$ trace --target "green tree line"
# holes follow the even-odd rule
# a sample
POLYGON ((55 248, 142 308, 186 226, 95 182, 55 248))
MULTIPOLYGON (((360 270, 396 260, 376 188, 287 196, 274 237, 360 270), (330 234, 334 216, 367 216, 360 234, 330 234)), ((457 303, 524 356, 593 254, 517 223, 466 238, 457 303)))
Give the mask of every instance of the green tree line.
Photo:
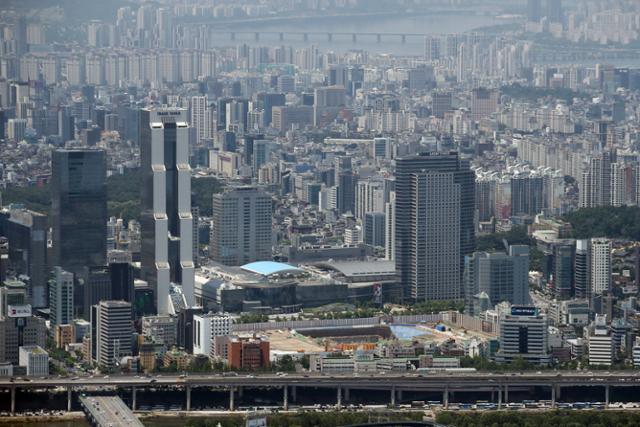
POLYGON ((635 412, 589 411, 556 411, 524 412, 495 411, 491 412, 439 412, 436 417, 436 422, 453 427, 479 427, 483 426, 500 427, 613 427, 640 426, 640 413, 635 412))
MULTIPOLYGON (((423 413, 403 413, 385 412, 381 413, 345 412, 347 411, 340 412, 334 411, 332 412, 300 412, 296 414, 273 414, 267 415, 267 425, 282 427, 331 427, 361 424, 380 421, 421 421, 423 413)), ((213 417, 186 420, 186 426, 191 427, 215 427, 219 425, 223 427, 239 427, 244 426, 246 422, 245 418, 241 416, 227 417, 214 417, 213 417)))
POLYGON ((573 238, 584 239, 596 237, 622 238, 632 240, 640 240, 640 207, 634 206, 627 206, 617 207, 605 206, 607 207, 586 208, 577 210, 566 215, 563 219, 572 225, 573 238))

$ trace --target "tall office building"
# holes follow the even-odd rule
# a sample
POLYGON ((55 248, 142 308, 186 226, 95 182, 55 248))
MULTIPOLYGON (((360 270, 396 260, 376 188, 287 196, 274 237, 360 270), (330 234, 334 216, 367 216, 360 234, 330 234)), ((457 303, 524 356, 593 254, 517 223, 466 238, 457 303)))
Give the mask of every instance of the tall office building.
POLYGON ((134 302, 134 273, 132 265, 127 262, 113 262, 108 265, 110 280, 110 299, 124 301, 132 303, 134 302))
POLYGON ((546 0, 545 9, 545 15, 550 22, 557 23, 563 23, 563 15, 562 0, 546 0))
POLYGON ((417 301, 462 298, 461 282, 464 256, 473 252, 475 245, 474 222, 474 173, 470 170, 468 161, 460 159, 456 152, 448 153, 424 153, 398 159, 396 164, 395 235, 395 251, 396 269, 405 292, 405 296, 417 301))
POLYGON ((522 358, 533 364, 548 365, 551 360, 548 350, 548 322, 545 314, 540 314, 536 307, 531 307, 513 306, 510 313, 503 313, 500 318, 500 348, 495 359, 501 363, 508 363, 512 361, 516 358, 522 358))
POLYGON ((19 280, 5 280, 0 286, 0 317, 5 317, 11 314, 8 306, 22 306, 27 304, 27 291, 25 283, 19 280))
POLYGON ((511 245, 508 253, 496 253, 476 252, 465 258, 465 310, 472 315, 479 315, 475 312, 473 302, 476 295, 483 292, 488 295, 491 307, 505 301, 517 305, 524 305, 529 304, 528 287, 529 259, 529 247, 525 245, 511 245))
POLYGON ((425 59, 427 63, 439 60, 441 56, 442 41, 440 37, 426 36, 425 39, 425 49, 424 53, 425 59))
POLYGON ((195 276, 193 260, 193 248, 192 244, 193 222, 191 211, 191 170, 189 164, 188 129, 186 117, 186 110, 173 108, 142 109, 140 121, 141 167, 143 174, 141 228, 141 257, 143 278, 149 282, 155 293, 157 314, 166 314, 170 312, 169 290, 171 283, 181 284, 187 304, 192 306, 195 276))
POLYGON ((590 290, 590 276, 589 271, 590 267, 589 254, 589 240, 577 240, 576 245, 574 263, 574 279, 575 297, 579 299, 589 299, 591 294, 590 290))
POLYGON ((7 125, 7 135, 8 139, 14 142, 19 142, 23 140, 26 134, 27 124, 27 119, 21 118, 13 118, 8 120, 7 125))
POLYGON ((573 243, 559 244, 553 245, 553 288, 555 297, 559 300, 565 300, 569 299, 574 295, 575 265, 575 247, 573 243))
POLYGON ((390 194, 390 201, 385 204, 385 260, 395 260, 395 193, 393 190, 390 194))
POLYGON ((75 135, 75 117, 71 113, 71 108, 68 106, 60 106, 58 110, 58 136, 62 139, 63 143, 74 139, 75 135))
POLYGON ((112 369, 120 363, 121 358, 132 354, 133 329, 132 324, 132 308, 131 303, 122 301, 102 301, 92 309, 92 330, 95 326, 95 336, 96 342, 94 359, 98 366, 102 367, 108 370, 112 369))
POLYGON ((497 89, 477 88, 478 89, 473 89, 471 99, 471 116, 474 121, 480 121, 481 119, 489 117, 498 110, 500 98, 500 93, 497 89))
POLYGON ((384 212, 385 194, 385 184, 384 180, 378 179, 369 179, 367 180, 361 180, 357 182, 355 196, 355 215, 357 219, 363 220, 366 213, 373 212, 381 213, 384 212))
POLYGON ((608 324, 606 315, 599 315, 597 313, 593 324, 589 326, 587 335, 588 345, 589 365, 599 365, 610 366, 614 362, 616 354, 614 349, 613 336, 611 328, 608 324))
POLYGON ((612 244, 610 240, 601 238, 597 239, 590 239, 589 261, 590 287, 591 295, 601 294, 606 291, 610 291, 612 282, 612 261, 611 256, 612 244))
POLYGON ((615 162, 615 154, 609 151, 605 151, 595 155, 590 160, 589 165, 583 173, 581 178, 579 190, 580 190, 580 208, 588 208, 611 205, 611 177, 612 163, 615 162))
POLYGON ((90 315, 91 307, 97 304, 101 301, 111 300, 111 281, 108 267, 104 266, 94 266, 90 267, 87 267, 84 275, 83 298, 83 319, 90 319, 90 315))
POLYGON ((364 215, 363 225, 364 225, 363 239, 364 243, 375 247, 385 247, 385 214, 380 212, 369 212, 364 215))
POLYGON ((251 186, 230 188, 222 193, 213 194, 213 214, 210 244, 210 253, 213 260, 226 265, 241 265, 251 262, 272 259, 272 204, 271 197, 262 190, 251 186))
POLYGON ((54 267, 52 278, 49 283, 49 296, 50 318, 50 324, 51 330, 55 330, 55 327, 59 325, 71 324, 73 317, 74 285, 74 276, 72 273, 65 271, 60 267, 54 267))
POLYGON ((104 150, 76 149, 57 149, 52 154, 52 202, 51 213, 52 235, 52 264, 75 274, 81 274, 86 266, 104 265, 106 261, 107 211, 106 170, 106 158, 104 150))
POLYGON ((133 268, 130 263, 111 263, 107 266, 98 266, 88 267, 84 274, 83 315, 85 319, 89 319, 91 307, 97 304, 101 301, 112 300, 118 300, 134 303, 134 297, 133 268))
POLYGON ((539 22, 542 16, 542 0, 527 0, 527 17, 528 21, 533 22, 539 22))
POLYGON ((225 116, 226 124, 225 129, 228 131, 236 131, 236 133, 241 134, 249 130, 247 127, 247 122, 249 107, 249 103, 248 99, 236 98, 229 100, 225 105, 226 111, 225 116))
POLYGON ((286 100, 285 93, 259 93, 257 96, 259 108, 264 110, 262 127, 269 127, 272 122, 272 113, 273 107, 278 106, 286 106, 286 100))
POLYGON ((538 214, 542 211, 544 202, 543 197, 543 177, 532 174, 520 174, 511 177, 511 212, 512 216, 525 215, 534 216, 538 214))
POLYGON ((4 317, 0 317, 0 362, 10 362, 16 365, 19 363, 19 346, 37 345, 44 348, 46 344, 46 335, 47 327, 44 319, 31 315, 31 306, 26 306, 22 306, 20 312, 15 314, 10 314, 4 317))
POLYGON ((355 209, 355 200, 356 176, 353 171, 352 166, 352 161, 351 157, 345 156, 340 156, 335 158, 335 183, 338 188, 338 193, 337 208, 340 213, 345 213, 349 212, 354 213, 355 209))
POLYGON ((313 123, 315 127, 321 127, 333 121, 345 103, 345 88, 342 86, 317 87, 314 92, 314 121, 313 123))
POLYGON ((9 258, 15 271, 19 275, 25 275, 29 277, 28 286, 28 295, 33 307, 38 308, 48 307, 47 301, 48 297, 47 284, 48 279, 47 264, 47 216, 42 214, 25 209, 11 207, 4 216, 0 210, 0 234, 4 234, 9 239, 9 258))
POLYGON ((488 221, 495 216, 496 196, 497 180, 493 177, 477 177, 475 185, 475 204, 478 214, 478 221, 488 221))
POLYGON ((452 110, 452 96, 451 92, 432 92, 432 114, 434 117, 442 119, 444 116, 445 112, 452 110))
POLYGON ((205 138, 210 138, 212 134, 211 129, 211 121, 210 112, 208 108, 206 96, 193 96, 191 99, 191 119, 190 123, 191 127, 195 128, 196 138, 196 143, 200 145, 205 138))

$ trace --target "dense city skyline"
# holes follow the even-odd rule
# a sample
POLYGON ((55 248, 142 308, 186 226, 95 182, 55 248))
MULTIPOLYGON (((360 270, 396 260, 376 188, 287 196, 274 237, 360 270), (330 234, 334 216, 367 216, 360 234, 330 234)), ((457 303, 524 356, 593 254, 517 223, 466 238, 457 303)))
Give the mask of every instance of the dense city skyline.
POLYGON ((640 4, 632 0, 179 0, 92 2, 52 0, 5 3, 0 11, 0 386, 11 397, 0 402, 0 417, 37 410, 80 409, 97 425, 128 424, 147 414, 240 409, 248 425, 278 422, 266 412, 292 408, 321 417, 353 417, 335 423, 371 422, 372 413, 389 421, 455 422, 451 405, 482 422, 484 410, 621 408, 634 418, 635 372, 640 366, 640 97, 640 4), (589 380, 605 388, 603 397, 590 389, 589 380), (321 414, 330 405, 337 413, 321 414))

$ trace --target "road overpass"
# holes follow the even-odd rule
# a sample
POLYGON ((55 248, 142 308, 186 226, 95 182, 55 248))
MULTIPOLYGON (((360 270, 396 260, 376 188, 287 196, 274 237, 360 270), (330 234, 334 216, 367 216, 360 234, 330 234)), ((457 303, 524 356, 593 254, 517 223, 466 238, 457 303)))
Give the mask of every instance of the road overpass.
POLYGON ((16 389, 40 389, 61 388, 67 391, 67 408, 71 411, 72 393, 98 388, 130 388, 132 393, 132 409, 136 411, 136 391, 142 389, 177 388, 185 391, 185 410, 191 411, 191 390, 203 387, 225 390, 229 392, 229 410, 235 410, 235 395, 243 389, 260 388, 282 389, 282 407, 288 410, 290 397, 295 400, 298 387, 327 388, 336 390, 336 407, 341 408, 351 389, 389 391, 389 404, 393 406, 403 391, 418 391, 441 392, 443 407, 448 407, 451 393, 472 391, 497 393, 499 407, 508 402, 510 389, 533 387, 543 387, 549 389, 551 402, 554 407, 563 387, 599 387, 605 390, 605 405, 609 404, 609 392, 612 387, 640 387, 640 373, 625 371, 617 372, 547 371, 520 373, 396 373, 336 374, 299 373, 284 375, 271 374, 239 375, 218 374, 161 375, 149 376, 121 375, 85 377, 0 378, 0 388, 9 389, 11 396, 11 412, 15 413, 16 389))
POLYGON ((92 424, 98 427, 144 427, 143 425, 118 396, 81 396, 80 399, 83 409, 87 417, 92 424))

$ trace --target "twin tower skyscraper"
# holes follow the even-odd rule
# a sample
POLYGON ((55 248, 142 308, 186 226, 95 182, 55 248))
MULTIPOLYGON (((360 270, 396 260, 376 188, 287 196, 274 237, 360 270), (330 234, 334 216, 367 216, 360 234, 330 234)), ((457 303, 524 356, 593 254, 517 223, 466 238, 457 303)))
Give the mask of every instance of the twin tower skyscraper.
POLYGON ((173 311, 170 300, 171 284, 181 284, 187 307, 194 305, 195 268, 193 258, 193 219, 191 211, 191 169, 189 164, 188 125, 187 110, 178 108, 147 108, 140 111, 140 132, 142 181, 141 248, 142 278, 146 280, 155 291, 157 314, 167 314, 173 311))

